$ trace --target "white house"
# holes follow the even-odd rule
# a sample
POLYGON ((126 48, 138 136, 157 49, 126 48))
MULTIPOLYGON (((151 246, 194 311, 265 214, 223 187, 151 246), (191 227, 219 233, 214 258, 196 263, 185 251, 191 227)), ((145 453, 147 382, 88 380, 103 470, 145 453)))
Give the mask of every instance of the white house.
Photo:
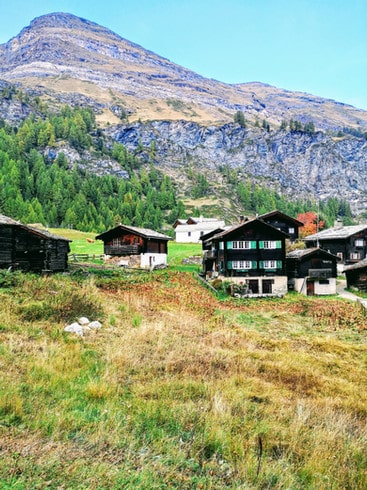
POLYGON ((199 217, 191 217, 185 220, 179 219, 175 222, 173 226, 175 231, 175 238, 176 242, 185 243, 201 243, 200 238, 205 234, 217 229, 224 229, 226 223, 222 220, 219 220, 215 218, 205 218, 201 216, 199 217))

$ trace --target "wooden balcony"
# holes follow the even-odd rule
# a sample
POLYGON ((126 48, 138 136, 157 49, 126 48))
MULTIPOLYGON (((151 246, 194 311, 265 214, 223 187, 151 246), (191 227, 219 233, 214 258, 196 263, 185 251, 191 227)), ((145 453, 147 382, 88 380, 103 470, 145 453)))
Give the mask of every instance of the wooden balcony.
POLYGON ((109 245, 105 245, 104 250, 105 254, 108 255, 122 256, 129 255, 138 255, 143 252, 142 251, 142 247, 138 245, 121 245, 117 246, 109 245))

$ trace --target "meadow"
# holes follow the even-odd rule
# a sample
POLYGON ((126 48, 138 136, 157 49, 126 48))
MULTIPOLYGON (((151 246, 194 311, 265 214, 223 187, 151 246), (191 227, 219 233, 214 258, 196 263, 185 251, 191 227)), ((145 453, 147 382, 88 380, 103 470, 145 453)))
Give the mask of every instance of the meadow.
POLYGON ((367 316, 356 304, 335 298, 314 298, 290 294, 282 299, 242 300, 215 295, 200 284, 192 272, 179 269, 183 256, 196 254, 195 247, 171 244, 170 266, 164 270, 152 272, 110 271, 42 277, 28 274, 2 272, 0 276, 0 393, 0 488, 5 489, 287 489, 363 489, 367 487, 367 391, 367 373, 367 316), (102 322, 102 328, 78 336, 64 331, 64 326, 81 316, 102 322))

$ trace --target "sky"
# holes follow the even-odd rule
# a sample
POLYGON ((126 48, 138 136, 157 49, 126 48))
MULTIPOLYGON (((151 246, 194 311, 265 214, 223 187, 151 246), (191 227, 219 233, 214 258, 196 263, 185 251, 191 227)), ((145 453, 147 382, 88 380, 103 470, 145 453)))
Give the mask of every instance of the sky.
POLYGON ((16 35, 36 17, 52 12, 67 12, 92 21, 110 29, 122 37, 201 75, 227 83, 262 82, 284 89, 303 92, 336 100, 367 110, 367 0, 9 0, 1 0, 0 33, 0 45, 16 35))

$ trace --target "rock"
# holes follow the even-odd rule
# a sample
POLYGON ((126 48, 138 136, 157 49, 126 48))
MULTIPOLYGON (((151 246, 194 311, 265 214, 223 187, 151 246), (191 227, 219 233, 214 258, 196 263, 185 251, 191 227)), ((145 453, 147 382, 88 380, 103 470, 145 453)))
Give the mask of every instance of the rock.
POLYGON ((87 325, 91 322, 90 321, 87 317, 81 317, 78 319, 78 323, 83 326, 86 325, 87 325))
POLYGON ((103 326, 102 325, 99 321, 93 321, 89 323, 88 326, 89 329, 99 329, 103 326))

